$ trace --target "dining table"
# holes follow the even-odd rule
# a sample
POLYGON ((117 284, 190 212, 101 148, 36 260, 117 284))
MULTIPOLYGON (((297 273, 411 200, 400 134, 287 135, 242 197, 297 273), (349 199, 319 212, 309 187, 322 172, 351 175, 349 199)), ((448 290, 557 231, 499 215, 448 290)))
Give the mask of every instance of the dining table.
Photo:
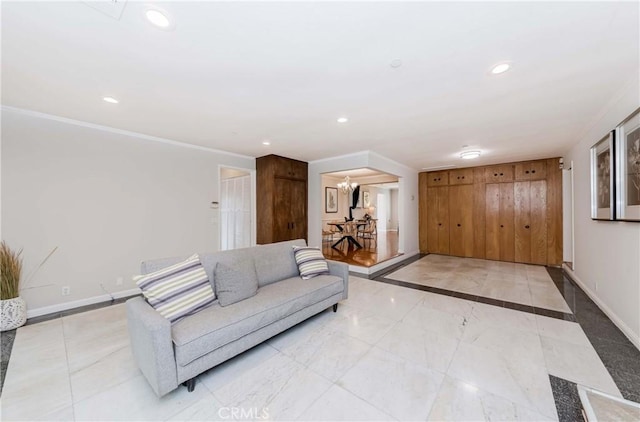
POLYGON ((340 221, 328 222, 327 225, 334 226, 338 229, 338 233, 342 236, 332 245, 332 248, 337 249, 337 246, 342 244, 345 241, 353 245, 357 248, 362 248, 362 246, 357 240, 355 236, 357 233, 358 227, 360 227, 368 224, 368 220, 361 219, 361 220, 344 221, 340 221))

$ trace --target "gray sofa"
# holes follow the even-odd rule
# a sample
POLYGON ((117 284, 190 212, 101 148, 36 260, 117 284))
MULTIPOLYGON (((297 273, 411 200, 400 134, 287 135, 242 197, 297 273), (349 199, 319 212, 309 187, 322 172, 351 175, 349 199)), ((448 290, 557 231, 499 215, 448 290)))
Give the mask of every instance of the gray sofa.
MULTIPOLYGON (((131 345, 135 361, 157 395, 161 396, 177 388, 182 383, 192 392, 196 376, 314 315, 332 306, 335 313, 339 301, 348 298, 348 265, 328 260, 330 275, 321 275, 308 280, 301 280, 295 260, 292 245, 305 246, 305 240, 295 240, 243 249, 200 254, 200 258, 211 283, 215 285, 214 272, 217 262, 227 263, 239 258, 253 260, 258 278, 258 291, 256 295, 223 308, 217 301, 210 306, 193 315, 188 316, 173 325, 156 311, 141 297, 130 299, 126 304, 131 345)), ((180 262, 187 257, 176 257, 142 262, 141 268, 142 274, 147 274, 180 262)))

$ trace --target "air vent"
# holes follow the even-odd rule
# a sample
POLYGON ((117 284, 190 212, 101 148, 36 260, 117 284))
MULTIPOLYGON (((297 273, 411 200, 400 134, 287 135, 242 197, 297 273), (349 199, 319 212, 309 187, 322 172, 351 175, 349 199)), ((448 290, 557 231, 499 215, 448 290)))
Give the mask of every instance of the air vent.
POLYGON ((117 20, 119 20, 121 16, 127 0, 98 0, 96 1, 85 1, 84 3, 90 7, 99 11, 117 20))

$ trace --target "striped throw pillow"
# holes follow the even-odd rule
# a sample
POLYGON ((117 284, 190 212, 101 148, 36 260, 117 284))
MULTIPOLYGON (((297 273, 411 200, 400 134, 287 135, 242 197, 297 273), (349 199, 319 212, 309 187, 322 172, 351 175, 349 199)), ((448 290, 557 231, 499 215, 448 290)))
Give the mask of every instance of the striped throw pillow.
POLYGON ((205 271, 197 254, 182 262, 149 274, 134 277, 134 281, 141 290, 147 302, 164 317, 168 319, 172 324, 187 316, 195 313, 213 303, 216 298, 205 271))
POLYGON ((302 247, 294 246, 294 255, 302 279, 309 279, 316 276, 324 274, 329 274, 328 264, 327 263, 319 248, 309 247, 302 247))

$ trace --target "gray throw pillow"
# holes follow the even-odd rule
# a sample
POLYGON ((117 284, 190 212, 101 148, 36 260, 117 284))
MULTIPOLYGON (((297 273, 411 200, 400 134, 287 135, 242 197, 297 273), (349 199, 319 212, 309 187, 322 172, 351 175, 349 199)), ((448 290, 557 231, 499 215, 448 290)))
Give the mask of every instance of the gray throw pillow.
POLYGON ((221 306, 227 306, 253 296, 257 293, 258 287, 258 280, 253 261, 251 260, 246 260, 242 261, 237 261, 232 264, 217 262, 214 272, 214 283, 218 299, 221 306))

